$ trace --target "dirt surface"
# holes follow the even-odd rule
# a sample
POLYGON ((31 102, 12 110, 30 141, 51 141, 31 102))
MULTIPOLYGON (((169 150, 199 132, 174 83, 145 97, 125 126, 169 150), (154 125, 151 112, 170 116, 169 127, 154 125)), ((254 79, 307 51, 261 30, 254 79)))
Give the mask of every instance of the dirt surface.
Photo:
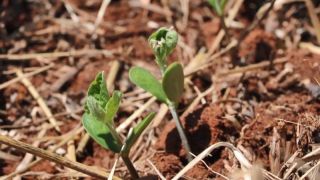
MULTIPOLYGON (((184 11, 179 1, 130 1, 121 0, 113 1, 108 5, 101 24, 93 31, 94 24, 102 1, 96 0, 85 1, 81 0, 31 2, 23 0, 11 1, 5 0, 0 3, 0 33, 0 54, 23 54, 58 52, 93 49, 98 50, 107 50, 108 54, 98 53, 87 53, 78 56, 48 57, 41 55, 31 58, 12 59, 0 56, 0 85, 16 77, 15 69, 20 68, 26 74, 44 66, 53 65, 50 69, 32 76, 28 78, 60 124, 61 133, 50 127, 43 137, 36 138, 48 119, 28 88, 20 82, 12 83, 0 90, 0 134, 31 144, 39 139, 39 147, 49 149, 58 144, 69 133, 81 127, 81 118, 87 88, 98 72, 103 71, 107 78, 114 69, 112 62, 119 61, 112 89, 119 89, 124 92, 123 104, 115 121, 118 125, 144 105, 149 98, 128 80, 128 69, 133 66, 142 66, 159 77, 161 76, 146 38, 160 26, 172 27, 178 31, 180 38, 177 48, 169 58, 169 63, 178 60, 186 67, 194 61, 201 61, 216 40, 222 26, 220 20, 206 1, 189 1, 188 12, 184 11), (183 21, 184 13, 188 13, 187 23, 183 21), (146 6, 140 4, 144 2, 146 6)), ((229 142, 239 149, 249 161, 282 178, 287 170, 283 165, 296 153, 298 159, 311 152, 320 141, 320 86, 320 53, 298 46, 302 41, 319 48, 305 5, 301 2, 276 5, 266 18, 250 31, 237 48, 220 54, 228 43, 227 37, 222 40, 215 51, 217 56, 203 68, 186 78, 184 95, 178 107, 178 112, 181 116, 190 104, 203 92, 213 86, 213 90, 201 99, 194 108, 181 118, 193 153, 195 157, 208 147, 218 142, 229 142), (260 63, 268 63, 262 67, 232 73, 233 68, 251 67, 260 63), (237 52, 237 60, 233 59, 233 52, 237 52), (234 61, 239 61, 240 67, 235 67, 234 61), (220 73, 226 73, 221 78, 220 73)), ((157 177, 156 169, 167 179, 174 177, 188 162, 177 131, 169 112, 156 125, 149 128, 131 154, 140 175, 148 177, 157 177)), ((216 150, 186 173, 183 179, 224 179, 219 173, 228 177, 238 173, 242 167, 232 152, 224 148, 216 150)), ((88 140, 81 152, 76 151, 74 156, 78 162, 111 170, 117 158, 111 151, 104 149, 92 140, 88 140)), ((238 39, 243 30, 256 20, 256 15, 266 2, 248 0, 242 4, 237 15, 230 28, 231 39, 238 39)), ((69 169, 45 160, 19 175, 23 179, 37 179, 68 178, 69 169)), ((0 156, 0 176, 15 172, 25 154, 12 148, 0 144, 0 151, 19 157, 13 160, 9 160, 0 156)), ((122 161, 119 161, 114 174, 127 180, 130 176, 122 161)), ((83 131, 75 136, 74 141, 76 150, 84 136, 83 131)), ((290 179, 297 179, 311 167, 299 169, 290 179)), ((157 102, 149 106, 146 111, 159 111, 161 103, 157 102)), ((69 146, 64 144, 57 152, 65 157, 69 146)), ((315 7, 319 10, 319 1, 314 1, 315 7)), ((129 128, 120 134, 125 137, 129 128)), ((226 6, 230 10, 233 2, 226 6)), ((148 113, 144 112, 139 118, 148 113)))

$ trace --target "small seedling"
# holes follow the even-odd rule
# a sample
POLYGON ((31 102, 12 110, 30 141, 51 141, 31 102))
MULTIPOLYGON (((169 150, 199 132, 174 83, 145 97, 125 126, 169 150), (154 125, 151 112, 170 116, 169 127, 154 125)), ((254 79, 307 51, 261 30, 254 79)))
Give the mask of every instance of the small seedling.
POLYGON ((123 141, 118 133, 117 133, 114 122, 114 118, 119 108, 122 94, 120 91, 113 91, 111 98, 108 92, 105 79, 103 71, 97 75, 95 79, 91 84, 88 90, 86 103, 85 104, 85 112, 83 116, 82 121, 83 125, 90 136, 99 144, 103 147, 112 151, 119 154, 123 160, 129 171, 133 179, 140 178, 129 157, 130 149, 144 130, 150 123, 155 115, 155 113, 151 113, 146 117, 135 127, 130 129, 126 139, 123 141))
POLYGON ((189 161, 192 159, 190 152, 190 147, 188 141, 181 123, 178 116, 176 109, 183 93, 184 81, 184 77, 183 68, 181 64, 176 62, 169 65, 167 65, 167 58, 172 52, 176 46, 178 40, 178 36, 176 31, 169 29, 165 28, 161 28, 150 36, 148 40, 151 47, 154 53, 156 61, 162 73, 162 81, 157 80, 150 72, 140 67, 134 67, 130 69, 129 76, 130 80, 135 84, 150 93, 154 96, 160 101, 166 104, 169 108, 177 127, 178 132, 182 141, 182 143, 187 153, 187 157, 189 161))
POLYGON ((209 4, 213 7, 214 11, 216 12, 218 16, 224 16, 224 8, 227 2, 227 0, 208 0, 209 4))
POLYGON ((221 25, 224 30, 226 34, 226 36, 228 39, 229 42, 229 32, 227 27, 225 23, 224 13, 224 9, 227 2, 227 0, 208 0, 209 3, 213 8, 216 13, 220 18, 221 25))

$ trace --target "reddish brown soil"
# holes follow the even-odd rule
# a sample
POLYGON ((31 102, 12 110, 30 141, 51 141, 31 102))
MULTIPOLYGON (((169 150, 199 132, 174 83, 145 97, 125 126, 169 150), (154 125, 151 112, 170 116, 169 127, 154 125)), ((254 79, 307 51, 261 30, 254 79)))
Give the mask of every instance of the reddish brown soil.
POLYGON ((258 63, 259 62, 266 60, 272 59, 276 47, 276 41, 275 37, 271 34, 264 31, 260 29, 256 29, 251 32, 244 40, 241 44, 240 47, 239 57, 247 59, 246 60, 246 64, 258 63))
POLYGON ((309 79, 314 83, 316 83, 315 80, 320 78, 320 55, 314 54, 309 52, 305 50, 291 50, 293 51, 289 52, 287 56, 290 61, 290 62, 294 64, 295 72, 296 73, 298 73, 301 77, 303 79, 309 79))
MULTIPOLYGON (((223 59, 229 59, 230 54, 214 62, 220 66, 215 66, 208 70, 204 70, 206 74, 195 74, 191 79, 194 85, 204 92, 213 82, 217 84, 215 95, 219 96, 217 102, 211 104, 212 94, 205 97, 208 103, 204 105, 200 105, 186 117, 181 119, 186 131, 193 153, 197 155, 212 144, 223 141, 242 146, 251 154, 250 162, 259 162, 268 170, 272 170, 270 153, 272 138, 279 133, 280 146, 287 151, 289 155, 298 149, 302 149, 304 153, 309 152, 311 143, 319 142, 320 134, 316 128, 310 128, 306 137, 297 137, 298 126, 292 123, 303 123, 311 126, 320 127, 316 123, 305 118, 306 113, 311 116, 320 115, 320 107, 319 98, 313 96, 303 84, 302 80, 309 79, 314 85, 320 78, 320 55, 313 54, 305 50, 284 48, 284 40, 279 39, 271 33, 265 32, 261 26, 252 31, 240 45, 238 56, 245 60, 244 64, 248 65, 274 59, 278 57, 287 57, 289 65, 293 65, 293 71, 280 78, 278 83, 273 80, 286 68, 284 64, 262 68, 257 71, 244 73, 241 78, 223 82, 212 78, 213 73, 221 71, 220 67, 225 67, 231 65, 223 59), (231 114, 238 121, 242 129, 237 128, 226 116, 231 114), (231 90, 227 96, 231 101, 224 101, 223 97, 227 90, 231 90), (246 108, 254 110, 250 113, 246 108), (279 119, 283 119, 290 122, 284 122, 279 119)), ((69 96, 75 103, 81 103, 91 82, 98 71, 104 71, 108 74, 111 60, 118 60, 123 63, 117 80, 128 79, 127 70, 132 65, 140 65, 156 69, 152 52, 146 40, 148 35, 154 30, 147 25, 151 20, 162 26, 176 25, 181 17, 181 12, 176 13, 171 17, 173 22, 168 23, 164 15, 139 8, 133 8, 128 5, 128 1, 114 1, 108 6, 103 23, 100 28, 97 39, 92 40, 91 35, 81 30, 70 32, 61 29, 50 31, 42 35, 35 35, 32 31, 38 31, 57 24, 48 20, 29 25, 40 16, 49 15, 43 7, 26 5, 25 1, 20 0, 11 2, 7 0, 0 3, 6 9, 3 18, 6 29, 0 29, 0 38, 5 37, 6 41, 0 41, 0 54, 11 53, 49 52, 89 47, 112 50, 116 53, 114 58, 99 57, 60 58, 54 62, 56 66, 49 71, 35 76, 30 79, 35 87, 39 88, 39 92, 44 99, 51 102, 50 107, 54 114, 65 111, 65 106, 52 100, 52 92, 47 89, 56 80, 55 72, 65 65, 76 67, 81 60, 88 62, 76 75, 59 93, 69 96), (26 43, 26 47, 15 48, 21 39, 26 43), (27 32, 23 34, 17 30, 24 24, 27 32)), ((149 149, 156 149, 155 155, 149 158, 166 178, 171 178, 187 164, 186 153, 183 148, 174 123, 170 121, 171 116, 167 114, 159 128, 159 133, 154 145, 149 149)), ((220 21, 210 9, 207 3, 199 0, 190 2, 190 20, 186 29, 180 29, 176 26, 193 56, 202 47, 210 48, 220 29, 220 21)), ((0 125, 12 124, 19 118, 24 116, 30 118, 31 109, 38 106, 26 88, 21 83, 15 83, 0 92, 0 110, 5 111, 5 115, 0 114, 0 125), (11 104, 8 109, 5 104, 11 104)), ((79 162, 92 166, 96 166, 111 169, 115 160, 115 155, 91 140, 86 147, 84 153, 76 158, 79 162)), ((213 151, 211 156, 204 159, 210 168, 225 175, 231 174, 225 166, 239 167, 231 153, 223 148, 213 151)), ((22 62, 4 62, 0 59, 0 83, 4 82, 15 77, 15 75, 3 75, 2 71, 18 67, 32 67, 40 66, 46 63, 33 60, 22 62)), ((252 22, 258 9, 265 1, 245 1, 238 18, 246 25, 252 22)), ((73 5, 86 13, 79 16, 94 20, 101 1, 69 0, 73 5)), ((204 164, 199 163, 186 174, 186 178, 202 179, 219 177, 208 170, 204 164)), ((52 174, 60 172, 59 167, 48 161, 43 161, 31 169, 31 171, 42 171, 52 174)), ((8 174, 14 171, 18 162, 0 161, 0 175, 8 174)), ((66 117, 58 120, 65 123, 62 128, 62 134, 66 133, 75 128, 79 121, 66 117)), ((55 18, 69 17, 62 3, 57 1, 52 7, 55 18)), ((170 62, 178 59, 186 65, 190 60, 181 55, 186 50, 179 46, 170 58, 170 62)), ((32 143, 32 139, 37 133, 26 128, 21 130, 27 136, 21 139, 26 142, 32 143)), ((191 100, 184 96, 179 112, 183 111, 191 100)), ((175 0, 167 4, 173 12, 177 11, 175 0)), ((45 136, 60 136, 55 130, 50 130, 45 136)), ((131 91, 135 87, 125 80, 127 84, 126 91, 131 91)), ((115 86, 118 90, 121 85, 116 80, 115 86)), ((236 37, 239 33, 238 30, 232 30, 236 37)), ((126 171, 118 174, 128 177, 126 171)), ((23 157, 24 153, 12 152, 23 157)), ((284 162, 287 157, 283 157, 280 161, 284 162)), ((151 1, 156 5, 160 3, 151 1)), ((308 17, 304 14, 301 18, 308 17)), ((80 141, 77 137, 76 144, 80 141)), ((190 97, 196 96, 191 93, 190 97)))
MULTIPOLYGON (((208 146, 217 142, 230 140, 231 137, 236 137, 238 136, 237 132, 230 122, 226 120, 221 117, 222 113, 221 109, 216 104, 211 106, 206 106, 198 108, 184 119, 182 121, 187 131, 187 134, 190 145, 194 154, 198 154, 204 150, 208 146)), ((164 158, 160 157, 161 161, 157 156, 153 158, 153 160, 157 167, 166 167, 166 164, 170 163, 172 165, 179 166, 181 162, 176 160, 177 156, 183 163, 186 163, 186 155, 184 150, 181 146, 181 142, 177 131, 175 128, 175 124, 172 122, 165 126, 162 132, 156 145, 156 149, 161 150, 165 150, 168 154, 163 154, 167 156, 164 158), (176 156, 172 156, 172 153, 176 155, 176 156)), ((199 164, 191 170, 187 175, 191 177, 205 178, 210 174, 204 166, 199 164)), ((212 153, 214 155, 206 160, 214 164, 220 156, 222 150, 217 150, 212 153)), ((170 177, 178 172, 176 168, 170 168, 170 172, 168 169, 160 168, 166 170, 163 172, 165 176, 170 177)))

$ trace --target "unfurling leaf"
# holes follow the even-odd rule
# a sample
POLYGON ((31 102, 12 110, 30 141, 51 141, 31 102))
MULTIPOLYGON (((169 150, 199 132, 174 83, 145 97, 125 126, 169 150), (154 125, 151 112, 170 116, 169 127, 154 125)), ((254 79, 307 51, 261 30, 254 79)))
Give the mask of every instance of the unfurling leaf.
POLYGON ((148 71, 142 68, 138 67, 134 67, 130 69, 129 73, 129 77, 132 82, 136 85, 145 90, 148 92, 149 92, 159 100, 163 102, 166 102, 167 98, 163 90, 161 85, 157 79, 148 71))
POLYGON ((94 117, 98 120, 103 122, 105 121, 106 113, 95 98, 91 96, 87 97, 87 102, 88 114, 89 114, 94 117))
POLYGON ((109 123, 113 124, 113 121, 114 117, 116 114, 119 108, 122 94, 120 91, 114 91, 112 96, 107 103, 105 108, 106 114, 106 122, 109 123))
POLYGON ((178 41, 178 35, 176 31, 166 28, 161 28, 155 32, 150 36, 148 40, 151 47, 152 48, 157 60, 157 63, 161 66, 166 66, 166 57, 170 55, 176 46, 178 41))
MULTIPOLYGON (((108 92, 105 79, 104 74, 105 73, 101 72, 99 73, 98 73, 94 81, 90 84, 87 95, 89 97, 94 97, 100 105, 101 107, 105 107, 105 106, 109 99, 110 98, 108 92)), ((87 110, 87 107, 86 108, 87 110)))
POLYGON ((127 155, 129 154, 131 148, 142 133, 145 129, 150 123, 153 119, 155 115, 154 111, 153 113, 148 114, 148 116, 143 119, 140 123, 130 130, 126 139, 122 152, 123 153, 127 155))
POLYGON ((84 127, 89 135, 99 144, 103 147, 107 149, 109 149, 114 152, 119 153, 122 147, 122 145, 117 143, 117 142, 110 132, 110 128, 112 127, 109 127, 102 121, 96 119, 95 117, 88 113, 85 113, 82 118, 82 122, 84 127))
POLYGON ((174 63, 173 63, 166 69, 162 82, 162 86, 165 93, 169 100, 175 103, 178 103, 182 95, 184 86, 184 76, 183 69, 182 65, 176 62, 174 63))

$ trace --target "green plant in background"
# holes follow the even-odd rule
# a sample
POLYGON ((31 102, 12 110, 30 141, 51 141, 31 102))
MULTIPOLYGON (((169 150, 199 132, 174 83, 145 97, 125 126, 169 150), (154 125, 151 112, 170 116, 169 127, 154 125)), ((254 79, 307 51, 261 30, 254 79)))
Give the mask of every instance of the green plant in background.
POLYGON ((213 8, 219 17, 220 16, 224 16, 224 8, 227 2, 227 0, 208 0, 209 3, 213 8))
POLYGON ((220 18, 221 25, 225 32, 228 39, 229 42, 229 32, 227 27, 225 23, 224 14, 224 9, 227 2, 227 0, 208 0, 209 3, 213 8, 216 13, 220 18))
POLYGON ((132 82, 143 89, 149 92, 159 100, 164 103, 168 105, 171 113, 176 124, 177 129, 183 145, 187 153, 187 157, 189 161, 192 159, 190 152, 190 147, 185 133, 182 125, 179 119, 176 109, 183 93, 184 81, 184 77, 183 68, 181 64, 176 62, 171 64, 168 66, 167 62, 167 58, 172 52, 176 46, 178 39, 178 35, 176 31, 169 29, 165 28, 161 28, 150 36, 148 40, 151 47, 154 53, 156 61, 161 71, 162 75, 162 81, 157 80, 150 72, 140 67, 134 67, 130 69, 129 73, 129 77, 132 82))
POLYGON ((99 144, 104 148, 109 149, 115 153, 119 153, 130 173, 133 179, 140 178, 130 159, 129 158, 130 149, 144 130, 150 123, 155 115, 155 113, 151 113, 146 117, 135 127, 130 129, 126 139, 123 141, 118 133, 117 133, 114 122, 114 118, 119 108, 122 94, 120 91, 113 91, 111 98, 108 92, 105 79, 103 72, 100 72, 95 79, 91 84, 88 90, 86 103, 85 104, 85 112, 82 118, 83 125, 90 136, 99 144))

